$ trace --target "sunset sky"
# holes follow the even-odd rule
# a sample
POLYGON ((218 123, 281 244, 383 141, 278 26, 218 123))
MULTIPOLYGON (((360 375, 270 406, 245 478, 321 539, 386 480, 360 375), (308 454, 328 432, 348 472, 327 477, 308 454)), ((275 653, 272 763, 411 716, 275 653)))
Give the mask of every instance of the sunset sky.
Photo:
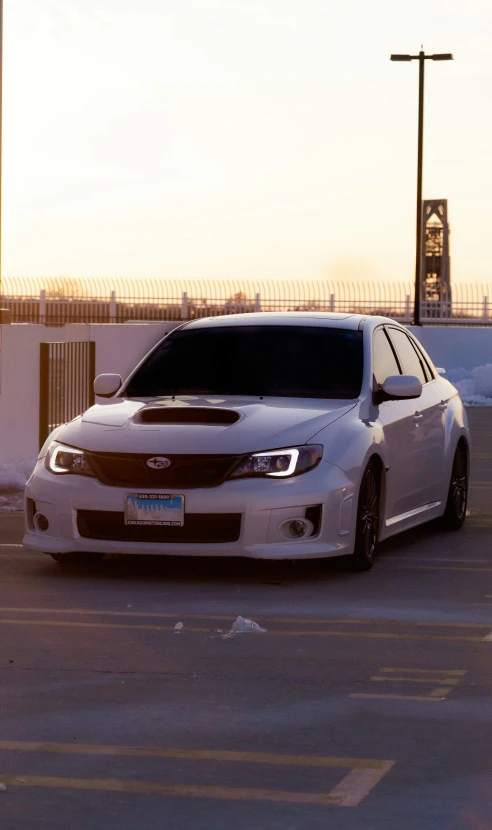
POLYGON ((449 198, 453 279, 492 282, 492 0, 210 0, 4 0, 4 128, 3 275, 54 275, 124 277, 275 279, 413 279, 418 66, 390 63, 390 52, 418 52, 421 42, 428 52, 453 52, 454 63, 426 63, 425 198, 449 198))

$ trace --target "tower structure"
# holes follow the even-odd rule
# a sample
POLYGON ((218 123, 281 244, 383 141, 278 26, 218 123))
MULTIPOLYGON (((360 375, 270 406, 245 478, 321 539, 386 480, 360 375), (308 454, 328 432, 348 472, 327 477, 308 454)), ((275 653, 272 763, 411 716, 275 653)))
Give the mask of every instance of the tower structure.
POLYGON ((423 252, 421 297, 423 306, 429 316, 434 316, 431 309, 435 309, 436 316, 446 313, 444 303, 451 303, 451 283, 449 241, 449 229, 447 207, 447 200, 443 199, 424 201, 424 248, 423 252))

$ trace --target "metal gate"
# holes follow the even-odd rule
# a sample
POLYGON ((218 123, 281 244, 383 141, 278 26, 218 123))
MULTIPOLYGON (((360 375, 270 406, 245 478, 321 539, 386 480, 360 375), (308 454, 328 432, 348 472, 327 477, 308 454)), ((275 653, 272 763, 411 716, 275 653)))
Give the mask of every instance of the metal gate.
POLYGON ((41 447, 50 433, 56 427, 71 420, 91 406, 95 400, 93 385, 95 374, 95 342, 48 342, 40 344, 40 388, 39 411, 39 442, 41 447))

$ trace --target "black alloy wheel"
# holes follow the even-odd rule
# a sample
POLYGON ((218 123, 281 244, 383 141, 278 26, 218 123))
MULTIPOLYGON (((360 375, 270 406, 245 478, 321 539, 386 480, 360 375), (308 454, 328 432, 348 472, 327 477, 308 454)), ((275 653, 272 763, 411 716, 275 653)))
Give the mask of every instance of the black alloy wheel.
POLYGON ((370 461, 363 475, 360 488, 358 505, 354 554, 350 557, 352 569, 358 571, 368 570, 373 566, 375 559, 379 534, 380 479, 379 472, 374 462, 370 461))
POLYGON ((456 449, 454 457, 446 507, 441 523, 443 529, 454 531, 460 529, 465 522, 468 497, 469 476, 468 465, 468 454, 466 446, 460 441, 456 449))

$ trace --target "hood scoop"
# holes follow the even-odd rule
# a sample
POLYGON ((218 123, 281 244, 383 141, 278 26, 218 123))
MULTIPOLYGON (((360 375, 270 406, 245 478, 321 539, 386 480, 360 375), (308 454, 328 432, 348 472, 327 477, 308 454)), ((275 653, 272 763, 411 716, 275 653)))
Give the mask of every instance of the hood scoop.
POLYGON ((133 419, 135 423, 149 424, 210 425, 218 425, 225 426, 234 424, 241 418, 240 414, 232 410, 212 407, 170 406, 160 406, 158 407, 147 407, 141 410, 133 419))

